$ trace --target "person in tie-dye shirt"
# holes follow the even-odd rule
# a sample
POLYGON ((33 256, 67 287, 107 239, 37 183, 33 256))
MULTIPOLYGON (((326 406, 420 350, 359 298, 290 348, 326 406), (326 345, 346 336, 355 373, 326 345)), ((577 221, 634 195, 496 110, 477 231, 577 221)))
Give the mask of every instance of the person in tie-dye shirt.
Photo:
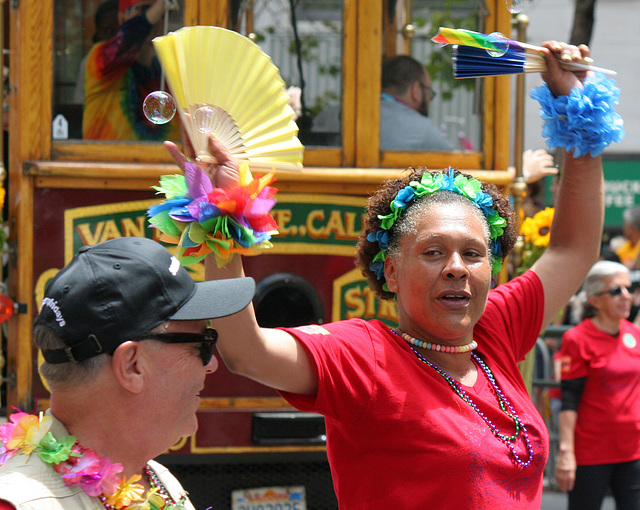
POLYGON ((157 125, 150 122, 144 115, 142 108, 143 101, 148 94, 160 88, 161 69, 150 40, 160 34, 160 22, 164 16, 165 6, 164 0, 120 0, 118 17, 121 24, 117 33, 107 41, 99 42, 93 46, 87 58, 85 70, 85 99, 83 119, 83 138, 105 140, 162 140, 179 138, 179 127, 177 117, 168 124, 157 125))

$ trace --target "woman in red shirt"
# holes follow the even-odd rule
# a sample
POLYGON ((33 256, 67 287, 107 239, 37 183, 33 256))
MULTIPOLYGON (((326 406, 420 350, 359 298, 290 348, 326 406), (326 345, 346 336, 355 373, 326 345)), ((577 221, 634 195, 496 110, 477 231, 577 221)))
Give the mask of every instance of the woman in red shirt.
POLYGON ((619 262, 601 261, 595 264, 586 277, 583 288, 587 301, 583 314, 584 320, 564 334, 561 347, 562 409, 560 413, 560 438, 556 474, 558 487, 569 492, 569 509, 598 510, 609 487, 613 491, 617 510, 640 510, 640 378, 640 328, 626 320, 631 310, 632 299, 629 270, 619 262))

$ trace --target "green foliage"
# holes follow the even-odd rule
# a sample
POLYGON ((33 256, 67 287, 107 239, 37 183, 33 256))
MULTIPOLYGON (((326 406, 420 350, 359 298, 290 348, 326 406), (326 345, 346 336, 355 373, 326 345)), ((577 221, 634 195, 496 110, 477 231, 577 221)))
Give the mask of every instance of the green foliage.
POLYGON ((516 277, 522 274, 532 267, 532 266, 540 257, 544 252, 546 250, 546 246, 542 247, 537 246, 526 242, 525 250, 524 248, 522 255, 522 260, 521 265, 517 268, 516 273, 516 277))
MULTIPOLYGON (((300 37, 300 48, 302 60, 307 64, 313 63, 317 66, 317 70, 320 75, 327 75, 333 77, 340 77, 342 70, 342 63, 339 57, 333 61, 321 62, 319 52, 321 41, 320 37, 313 35, 305 35, 300 37)), ((327 91, 313 98, 313 104, 307 104, 306 107, 312 115, 316 115, 323 110, 340 102, 340 95, 339 91, 327 91)), ((342 30, 341 24, 333 21, 323 21, 322 24, 326 33, 341 34, 342 30)), ((263 33, 255 32, 257 43, 264 42, 267 34, 270 35, 276 34, 277 30, 276 26, 268 26, 263 29, 263 33)), ((296 58, 297 52, 295 40, 293 38, 289 41, 288 48, 289 54, 296 58)), ((296 85, 295 80, 290 77, 282 76, 287 86, 296 85)))
MULTIPOLYGON (((310 36, 300 37, 301 56, 304 61, 309 62, 317 61, 318 57, 317 50, 320 44, 320 42, 318 38, 310 36)), ((296 53, 296 44, 294 39, 292 39, 289 44, 289 49, 290 54, 295 55, 296 53)))
MULTIPOLYGON (((447 45, 431 53, 428 61, 425 65, 433 81, 438 83, 439 92, 444 100, 451 100, 454 88, 463 87, 470 91, 474 90, 476 79, 457 79, 453 77, 452 46, 447 45)), ((478 31, 478 21, 479 13, 473 9, 469 9, 469 0, 446 0, 442 9, 431 11, 431 16, 429 21, 432 31, 429 38, 434 37, 440 27, 445 27, 478 31)), ((426 26, 424 19, 419 21, 424 22, 426 26)))
POLYGON ((314 103, 308 107, 314 117, 322 111, 329 107, 340 103, 340 97, 338 93, 331 91, 327 91, 322 94, 318 95, 314 98, 314 103))

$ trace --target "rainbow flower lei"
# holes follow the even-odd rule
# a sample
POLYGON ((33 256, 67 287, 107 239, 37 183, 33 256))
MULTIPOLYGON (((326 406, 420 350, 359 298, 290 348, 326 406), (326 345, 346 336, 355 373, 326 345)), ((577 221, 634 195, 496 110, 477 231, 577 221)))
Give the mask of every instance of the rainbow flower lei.
POLYGON ((159 193, 165 195, 165 201, 150 207, 147 212, 151 226, 161 231, 160 240, 178 245, 178 257, 186 266, 200 261, 213 252, 221 265, 230 259, 233 253, 251 254, 258 248, 271 247, 270 237, 277 232, 277 225, 269 212, 276 203, 275 196, 277 189, 268 186, 275 180, 273 171, 263 177, 253 177, 246 162, 240 163, 240 185, 230 190, 214 188, 208 175, 192 162, 186 162, 183 174, 161 176, 160 185, 153 188, 159 193))
POLYGON ((105 457, 101 457, 95 452, 78 444, 75 436, 66 435, 56 439, 50 431, 52 418, 43 414, 33 415, 19 411, 9 416, 9 421, 0 426, 0 466, 16 454, 29 455, 36 453, 44 463, 52 464, 53 469, 61 475, 66 485, 79 484, 89 497, 98 497, 105 503, 116 509, 139 510, 178 510, 184 508, 180 502, 175 505, 169 503, 158 493, 159 487, 152 488, 145 494, 144 487, 136 482, 141 479, 140 474, 121 478, 117 475, 124 469, 121 463, 112 463, 105 457))
MULTIPOLYGON (((493 254, 492 267, 493 274, 497 274, 502 269, 503 257, 502 248, 498 238, 502 235, 507 224, 506 219, 501 217, 493 207, 493 198, 482 190, 482 184, 476 178, 468 178, 461 174, 454 175, 454 169, 450 168, 448 172, 432 174, 428 172, 424 173, 419 181, 412 181, 397 193, 390 205, 391 212, 386 215, 377 215, 381 222, 381 230, 367 234, 367 241, 372 242, 377 242, 380 249, 370 264, 370 270, 377 276, 378 280, 384 279, 384 264, 389 246, 390 230, 401 215, 411 204, 414 200, 439 191, 452 191, 467 198, 477 206, 484 214, 489 225, 490 233, 490 248, 493 254)), ((382 287, 388 291, 386 281, 382 287)))

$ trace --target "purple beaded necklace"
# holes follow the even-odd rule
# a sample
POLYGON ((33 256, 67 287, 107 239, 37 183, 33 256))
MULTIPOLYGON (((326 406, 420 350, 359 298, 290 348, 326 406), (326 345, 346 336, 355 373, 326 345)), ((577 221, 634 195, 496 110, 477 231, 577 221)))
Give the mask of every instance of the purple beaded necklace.
POLYGON ((493 389, 502 411, 510 418, 514 421, 515 429, 515 434, 508 436, 500 432, 496 425, 481 411, 466 392, 457 381, 443 370, 420 354, 412 345, 408 345, 420 361, 431 367, 446 380, 455 392, 482 418, 496 438, 506 445, 512 453, 516 463, 523 467, 527 467, 531 464, 533 457, 533 451, 526 428, 510 403, 500 389, 489 367, 475 354, 471 352, 471 355, 486 376, 493 389), (526 461, 522 460, 517 454, 514 443, 519 436, 522 431, 522 437, 527 449, 528 457, 526 461))

